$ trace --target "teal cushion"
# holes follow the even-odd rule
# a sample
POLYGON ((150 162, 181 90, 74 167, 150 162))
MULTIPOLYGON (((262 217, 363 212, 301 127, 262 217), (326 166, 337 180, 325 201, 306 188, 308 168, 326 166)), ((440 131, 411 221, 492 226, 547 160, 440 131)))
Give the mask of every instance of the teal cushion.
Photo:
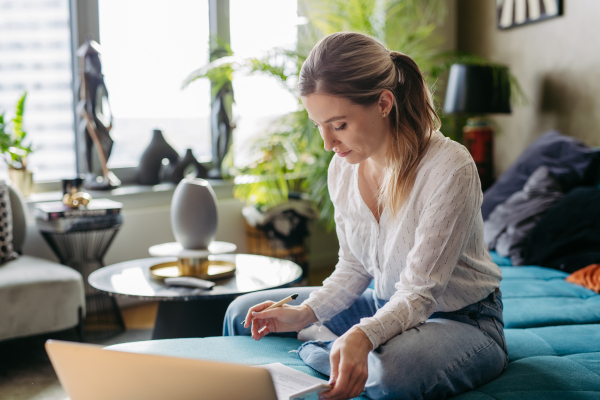
POLYGON ((519 267, 501 267, 502 275, 503 279, 502 283, 506 283, 507 280, 514 279, 525 279, 546 280, 559 279, 564 280, 568 275, 568 273, 548 268, 537 266, 523 266, 519 267))
POLYGON ((505 334, 506 342, 509 353, 509 358, 511 362, 525 358, 539 356, 560 356, 576 354, 600 352, 600 324, 591 324, 589 325, 571 325, 524 329, 506 329, 505 334))
POLYGON ((512 264, 509 258, 501 256, 495 251, 490 251, 490 255, 492 259, 492 261, 498 265, 499 266, 511 266, 512 264))
POLYGON ((503 278, 501 286, 504 309, 504 318, 505 328, 528 328, 559 325, 600 323, 600 296, 594 292, 579 285, 574 284, 564 281, 568 274, 564 272, 536 266, 529 266, 525 267, 502 267, 503 278))
POLYGON ((597 400, 600 396, 600 353, 576 354, 562 357, 556 356, 542 356, 525 358, 510 363, 505 371, 495 380, 472 391, 452 398, 459 400, 515 400, 520 399, 536 400, 559 399, 593 399, 597 400))
MULTIPOLYGON (((576 339, 572 346, 580 347, 586 351, 593 349, 593 342, 599 343, 600 325, 575 327, 560 327, 520 330, 507 330, 507 339, 511 360, 507 369, 498 379, 471 392, 454 397, 463 400, 496 399, 500 400, 573 398, 586 399, 598 398, 598 393, 593 393, 594 389, 600 388, 600 352, 589 352, 582 354, 573 354, 559 357, 569 352, 569 344, 560 342, 576 339)), ((251 365, 258 365, 280 362, 290 367, 317 377, 326 378, 303 363, 294 351, 301 343, 294 338, 266 337, 258 342, 248 337, 221 337, 163 340, 127 343, 107 347, 112 350, 239 363, 251 365)), ((366 400, 366 396, 358 399, 366 400)))
MULTIPOLYGON (((106 349, 128 352, 217 361, 251 365, 260 365, 278 362, 295 369, 322 379, 328 379, 327 377, 307 366, 295 352, 303 342, 290 338, 267 336, 258 342, 247 336, 234 336, 232 337, 218 337, 158 340, 126 343, 110 346, 106 349)), ((367 400, 366 396, 355 399, 367 400)))

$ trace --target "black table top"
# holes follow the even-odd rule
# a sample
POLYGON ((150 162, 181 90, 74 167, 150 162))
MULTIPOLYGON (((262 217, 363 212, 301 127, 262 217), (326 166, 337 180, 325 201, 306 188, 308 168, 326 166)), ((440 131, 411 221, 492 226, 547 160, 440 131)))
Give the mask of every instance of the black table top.
POLYGON ((180 287, 172 287, 152 278, 149 272, 149 267, 161 263, 178 260, 176 257, 154 257, 123 262, 104 267, 92 273, 89 277, 88 281, 91 286, 99 290, 107 292, 111 295, 141 298, 146 300, 177 301, 230 297, 261 290, 281 287, 296 281, 301 277, 302 269, 294 262, 264 256, 241 254, 224 254, 209 257, 213 259, 230 261, 236 263, 236 272, 235 276, 214 281, 217 285, 211 290, 204 290, 196 288, 180 287))

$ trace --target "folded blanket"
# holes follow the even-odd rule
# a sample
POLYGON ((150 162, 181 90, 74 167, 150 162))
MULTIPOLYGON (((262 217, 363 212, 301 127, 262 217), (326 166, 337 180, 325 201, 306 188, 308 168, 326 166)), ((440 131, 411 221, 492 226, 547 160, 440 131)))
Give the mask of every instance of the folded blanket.
POLYGON ((497 180, 490 188, 485 191, 481 208, 483 220, 486 221, 497 205, 503 203, 513 194, 523 188, 528 178, 542 165, 547 166, 565 193, 576 186, 586 186, 596 184, 600 178, 600 152, 589 147, 577 139, 563 135, 557 131, 550 131, 541 136, 524 151, 519 157, 497 180))
POLYGON ((589 265, 600 263, 600 188, 595 187, 585 188, 581 187, 572 190, 565 195, 547 211, 532 231, 522 252, 526 265, 537 265, 561 270, 565 272, 572 273, 589 265))
POLYGON ((523 189, 515 193, 504 202, 498 205, 490 215, 489 219, 484 223, 484 239, 490 250, 495 250, 500 256, 510 257, 512 265, 523 265, 523 258, 521 252, 531 232, 547 210, 563 196, 560 185, 556 182, 548 167, 540 166, 528 179, 523 189))
POLYGON ((578 284, 596 292, 600 294, 600 264, 593 264, 588 266, 573 273, 566 278, 566 281, 573 283, 578 284))

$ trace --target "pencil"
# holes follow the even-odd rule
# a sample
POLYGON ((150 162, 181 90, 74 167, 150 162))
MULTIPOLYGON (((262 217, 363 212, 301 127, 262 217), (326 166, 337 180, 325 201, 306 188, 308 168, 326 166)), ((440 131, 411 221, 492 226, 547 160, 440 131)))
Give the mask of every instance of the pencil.
MULTIPOLYGON (((285 304, 297 298, 299 294, 296 293, 292 295, 285 298, 263 310, 260 312, 270 310, 275 308, 280 307, 285 304)), ((240 323, 243 325, 245 324, 245 320, 240 323)))

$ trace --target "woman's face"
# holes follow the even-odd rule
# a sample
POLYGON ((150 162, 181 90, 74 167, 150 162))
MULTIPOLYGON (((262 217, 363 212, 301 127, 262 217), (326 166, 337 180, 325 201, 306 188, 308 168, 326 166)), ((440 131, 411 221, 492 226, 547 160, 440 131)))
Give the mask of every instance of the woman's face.
POLYGON ((315 93, 302 97, 302 101, 308 113, 309 117, 317 126, 324 141, 324 148, 328 151, 335 151, 337 155, 344 158, 349 164, 357 164, 369 158, 385 160, 386 147, 390 138, 390 129, 388 117, 382 117, 382 113, 389 114, 392 107, 393 95, 388 91, 383 92, 378 105, 367 107, 356 104, 345 98, 315 93))

